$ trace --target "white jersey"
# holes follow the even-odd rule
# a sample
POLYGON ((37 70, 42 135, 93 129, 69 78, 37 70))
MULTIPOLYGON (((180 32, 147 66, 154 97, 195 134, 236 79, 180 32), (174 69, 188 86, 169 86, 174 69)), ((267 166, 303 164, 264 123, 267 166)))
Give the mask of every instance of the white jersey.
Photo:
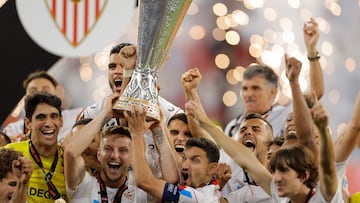
MULTIPOLYGON (((72 109, 68 109, 62 110, 63 124, 63 125, 60 129, 58 136, 58 143, 61 144, 61 143, 67 135, 68 135, 76 121, 77 115, 81 112, 83 108, 76 108, 72 109)), ((20 118, 17 122, 9 123, 3 130, 10 138, 14 137, 18 136, 18 137, 17 141, 20 141, 20 137, 17 135, 23 135, 25 130, 24 118, 20 118)))
MULTIPOLYGON (((96 177, 91 176, 87 171, 85 177, 77 187, 73 190, 67 187, 66 189, 68 198, 70 203, 101 203, 100 186, 96 177)), ((142 190, 133 185, 127 183, 127 189, 122 193, 121 202, 124 203, 147 203, 147 194, 142 190)), ((109 203, 112 203, 119 188, 112 188, 106 187, 106 190, 109 203)))
POLYGON ((265 192, 260 186, 249 185, 246 181, 243 169, 237 164, 235 162, 222 148, 220 151, 220 158, 219 163, 225 163, 229 165, 232 171, 232 176, 228 182, 224 186, 221 192, 223 196, 227 199, 229 203, 235 202, 254 203, 272 203, 273 201, 270 195, 265 192))
POLYGON ((219 163, 225 163, 229 165, 231 169, 232 173, 232 177, 227 181, 222 190, 221 193, 225 196, 232 192, 240 189, 247 184, 244 181, 244 172, 242 168, 222 149, 220 149, 220 154, 219 163))
POLYGON ((245 203, 272 203, 274 202, 271 196, 263 190, 261 186, 248 185, 244 185, 241 189, 234 191, 229 194, 225 196, 229 203, 240 203, 238 202, 245 203))
MULTIPOLYGON (((315 195, 312 196, 308 202, 309 203, 344 203, 344 201, 342 195, 342 191, 341 186, 337 188, 337 190, 334 196, 330 202, 327 202, 324 198, 322 194, 320 189, 320 185, 318 184, 316 188, 316 192, 315 195)), ((274 203, 288 203, 290 199, 288 198, 282 198, 277 195, 277 191, 276 190, 274 181, 272 181, 271 184, 271 189, 272 197, 274 201, 274 203)))
POLYGON ((188 186, 178 186, 168 183, 166 183, 164 189, 162 200, 161 202, 176 203, 219 203, 221 198, 221 194, 219 190, 219 186, 217 185, 212 184, 197 188, 196 189, 188 186))
MULTIPOLYGON (((290 103, 285 106, 281 105, 273 105, 271 110, 268 112, 268 116, 266 119, 272 126, 273 130, 274 138, 283 134, 283 131, 288 114, 292 112, 293 111, 293 107, 292 103, 290 103)), ((226 135, 230 136, 231 137, 236 140, 240 139, 238 134, 240 125, 246 114, 247 113, 244 113, 230 121, 226 126, 224 131, 226 135)))
POLYGON ((348 160, 347 160, 343 162, 337 162, 336 165, 338 180, 338 185, 339 183, 342 187, 342 191, 343 189, 345 193, 350 194, 348 190, 348 180, 346 176, 346 169, 348 164, 348 160))
MULTIPOLYGON (((153 173, 157 178, 161 178, 162 177, 161 168, 159 161, 159 154, 155 146, 151 130, 147 130, 144 136, 146 145, 146 152, 145 154, 149 164, 153 173)), ((159 96, 158 98, 159 104, 162 109, 164 114, 166 117, 166 121, 168 124, 169 119, 173 116, 178 113, 183 113, 183 110, 169 102, 163 98, 159 96)), ((78 119, 92 118, 93 119, 101 112, 103 104, 105 97, 104 99, 97 103, 85 108, 80 114, 78 117, 78 119)), ((106 126, 110 126, 119 125, 119 120, 116 118, 111 118, 106 124, 106 126)))

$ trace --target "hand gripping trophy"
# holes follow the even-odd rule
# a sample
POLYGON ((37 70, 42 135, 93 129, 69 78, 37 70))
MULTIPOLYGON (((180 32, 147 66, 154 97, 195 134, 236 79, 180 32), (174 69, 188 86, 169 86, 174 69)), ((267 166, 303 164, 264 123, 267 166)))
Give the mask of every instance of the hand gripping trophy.
POLYGON ((160 110, 158 106, 158 91, 156 86, 159 70, 165 59, 165 57, 181 23, 191 3, 191 0, 139 0, 139 18, 138 41, 138 58, 136 66, 129 83, 125 89, 122 95, 116 102, 112 108, 116 110, 122 115, 124 111, 130 111, 132 105, 136 104, 147 109, 148 120, 160 120, 160 110))

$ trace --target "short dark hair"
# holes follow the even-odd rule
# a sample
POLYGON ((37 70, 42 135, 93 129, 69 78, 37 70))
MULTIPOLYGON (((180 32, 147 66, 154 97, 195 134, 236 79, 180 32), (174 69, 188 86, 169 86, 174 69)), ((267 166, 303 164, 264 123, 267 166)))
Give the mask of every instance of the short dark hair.
POLYGON ((298 175, 298 178, 302 178, 306 177, 306 171, 309 171, 309 178, 303 183, 309 188, 314 188, 318 181, 319 175, 318 162, 313 153, 306 147, 302 145, 299 144, 283 148, 277 151, 270 161, 270 172, 273 173, 277 170, 282 171, 286 171, 288 167, 296 171, 298 175))
POLYGON ((110 54, 108 55, 111 55, 115 53, 120 53, 120 50, 124 47, 128 46, 132 46, 134 44, 128 43, 122 43, 118 44, 112 47, 111 51, 110 49, 110 54))
POLYGON ((11 143, 11 140, 8 135, 4 132, 0 131, 0 135, 4 137, 4 141, 5 140, 7 144, 11 143))
POLYGON ((198 137, 193 137, 195 138, 191 138, 186 142, 185 147, 186 148, 197 147, 205 151, 208 159, 210 164, 214 162, 218 163, 220 154, 219 155, 219 150, 217 146, 210 140, 206 138, 198 137))
POLYGON ((270 129, 271 131, 271 135, 273 138, 273 130, 272 126, 261 114, 255 113, 248 113, 244 118, 242 122, 244 122, 251 119, 259 119, 265 122, 270 129))
POLYGON ((8 175, 8 173, 12 172, 12 162, 20 157, 24 156, 23 155, 22 153, 13 149, 0 148, 0 181, 8 175))
POLYGON ((168 124, 169 126, 171 122, 171 121, 175 120, 179 120, 185 123, 186 124, 188 124, 188 121, 185 113, 178 113, 174 115, 169 119, 168 124))
POLYGON ((35 79, 42 78, 47 80, 52 83, 52 85, 56 88, 58 84, 58 83, 55 78, 50 75, 45 71, 41 70, 37 71, 36 71, 29 74, 27 78, 23 81, 23 88, 26 89, 30 82, 35 79))
POLYGON ((58 96, 45 92, 40 92, 35 94, 29 95, 25 98, 25 106, 26 118, 27 118, 31 121, 32 116, 36 108, 39 104, 47 104, 54 107, 58 110, 60 117, 61 115, 61 100, 58 96))
POLYGON ((244 72, 243 77, 244 80, 248 80, 252 78, 257 76, 261 76, 265 79, 276 88, 278 87, 278 78, 277 74, 273 71, 273 69, 268 66, 264 65, 254 65, 247 67, 244 72))

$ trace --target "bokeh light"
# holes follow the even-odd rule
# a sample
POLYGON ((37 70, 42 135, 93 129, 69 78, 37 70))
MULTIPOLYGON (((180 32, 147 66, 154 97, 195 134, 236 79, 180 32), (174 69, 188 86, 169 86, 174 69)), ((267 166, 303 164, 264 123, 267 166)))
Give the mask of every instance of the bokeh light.
POLYGON ((226 15, 228 11, 226 5, 222 3, 216 3, 215 5, 214 3, 213 10, 214 14, 218 16, 224 16, 226 15))
POLYGON ((196 26, 191 27, 189 31, 189 35, 190 35, 192 39, 196 40, 200 40, 200 39, 204 38, 205 34, 205 29, 203 27, 199 25, 194 25, 196 26))
POLYGON ((228 91, 224 93, 223 97, 223 101, 224 105, 229 107, 235 105, 235 104, 237 100, 237 96, 235 92, 231 91, 228 91))
POLYGON ((240 35, 235 31, 228 31, 225 36, 225 38, 228 43, 228 44, 232 45, 236 45, 239 44, 240 40, 240 35))
POLYGON ((218 54, 215 58, 215 63, 217 67, 221 69, 225 69, 229 66, 230 62, 230 58, 227 55, 223 54, 218 54))
POLYGON ((350 72, 354 72, 354 71, 356 67, 356 63, 354 59, 350 57, 346 59, 345 64, 346 69, 350 72))
POLYGON ((91 80, 93 75, 93 72, 91 66, 88 64, 84 64, 80 66, 80 77, 82 81, 87 82, 91 80))

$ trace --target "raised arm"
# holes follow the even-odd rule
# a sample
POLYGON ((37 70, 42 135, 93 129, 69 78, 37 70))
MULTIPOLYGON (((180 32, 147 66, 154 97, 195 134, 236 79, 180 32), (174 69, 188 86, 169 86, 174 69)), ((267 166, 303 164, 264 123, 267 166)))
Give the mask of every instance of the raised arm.
MULTIPOLYGON (((188 101, 193 99, 192 93, 191 93, 194 89, 197 93, 199 85, 202 79, 202 76, 198 68, 193 68, 184 73, 183 74, 181 80, 182 78, 182 83, 185 95, 185 100, 188 101)), ((204 137, 214 141, 212 137, 209 135, 207 131, 202 128, 199 124, 197 120, 195 120, 193 116, 187 116, 188 124, 190 130, 193 137, 204 137)))
POLYGON ((320 142, 319 161, 320 165, 319 166, 319 175, 320 189, 323 196, 326 201, 331 201, 335 194, 338 186, 338 180, 336 170, 335 157, 335 153, 334 144, 330 132, 328 117, 328 114, 324 107, 316 100, 312 110, 313 119, 320 133, 320 142))
POLYGON ((318 99, 319 101, 322 96, 323 96, 324 92, 324 86, 323 75, 321 65, 319 59, 319 53, 316 47, 319 37, 319 31, 317 22, 312 18, 308 21, 308 22, 304 24, 303 29, 304 39, 306 47, 309 60, 310 68, 309 76, 310 78, 310 90, 309 94, 312 94, 312 92, 315 92, 318 99))
POLYGON ((295 126, 297 138, 299 143, 307 147, 314 153, 315 157, 319 156, 318 155, 318 149, 314 138, 312 129, 313 123, 310 112, 308 108, 305 100, 302 94, 298 78, 299 78, 300 73, 302 65, 300 61, 293 57, 290 58, 285 54, 286 74, 289 81, 292 94, 293 102, 293 110, 295 122, 295 126))
POLYGON ((271 174, 268 171, 258 160, 254 154, 250 150, 240 143, 225 135, 223 131, 216 126, 208 117, 202 106, 200 99, 195 90, 192 91, 193 100, 188 101, 185 106, 186 112, 190 115, 194 116, 194 118, 198 120, 201 126, 212 136, 219 146, 221 146, 230 157, 240 166, 251 175, 252 178, 254 178, 255 182, 259 184, 269 195, 271 195, 270 186, 272 178, 271 174))
POLYGON ((132 157, 132 165, 134 172, 135 181, 138 187, 139 187, 157 199, 161 200, 165 184, 165 180, 158 179, 154 176, 146 159, 145 154, 145 146, 144 135, 146 131, 154 122, 146 122, 146 114, 143 110, 139 110, 139 106, 134 106, 131 111, 131 113, 125 112, 124 115, 128 123, 129 129, 132 139, 131 155, 132 157))
POLYGON ((356 146, 356 144, 360 142, 360 91, 359 91, 355 102, 352 116, 350 121, 344 132, 337 137, 335 144, 335 152, 336 162, 342 162, 347 160, 353 151, 356 146))
POLYGON ((154 124, 151 128, 151 129, 153 136, 154 142, 156 146, 160 156, 160 160, 161 170, 163 175, 163 179, 167 182, 174 184, 176 184, 179 182, 180 174, 178 167, 178 164, 179 158, 173 146, 170 142, 167 135, 168 131, 166 124, 166 119, 163 114, 162 112, 161 115, 161 121, 154 124))
POLYGON ((102 111, 95 119, 85 126, 72 137, 70 141, 66 144, 64 154, 64 170, 65 180, 67 185, 70 189, 74 189, 83 179, 85 175, 86 167, 84 159, 81 155, 86 148, 87 148, 94 138, 99 132, 106 117, 107 118, 111 118, 113 114, 112 113, 112 108, 113 104, 119 96, 116 92, 105 99, 102 111))
POLYGON ((10 203, 25 203, 27 199, 27 194, 30 178, 32 174, 33 170, 33 166, 32 161, 24 157, 19 157, 18 160, 14 160, 12 163, 12 168, 15 175, 18 179, 15 191, 11 200, 10 203))
POLYGON ((123 93, 126 87, 130 81, 132 74, 135 68, 137 57, 136 47, 131 45, 132 46, 126 46, 121 49, 119 53, 120 61, 121 64, 123 68, 123 77, 121 89, 121 93, 123 93))

